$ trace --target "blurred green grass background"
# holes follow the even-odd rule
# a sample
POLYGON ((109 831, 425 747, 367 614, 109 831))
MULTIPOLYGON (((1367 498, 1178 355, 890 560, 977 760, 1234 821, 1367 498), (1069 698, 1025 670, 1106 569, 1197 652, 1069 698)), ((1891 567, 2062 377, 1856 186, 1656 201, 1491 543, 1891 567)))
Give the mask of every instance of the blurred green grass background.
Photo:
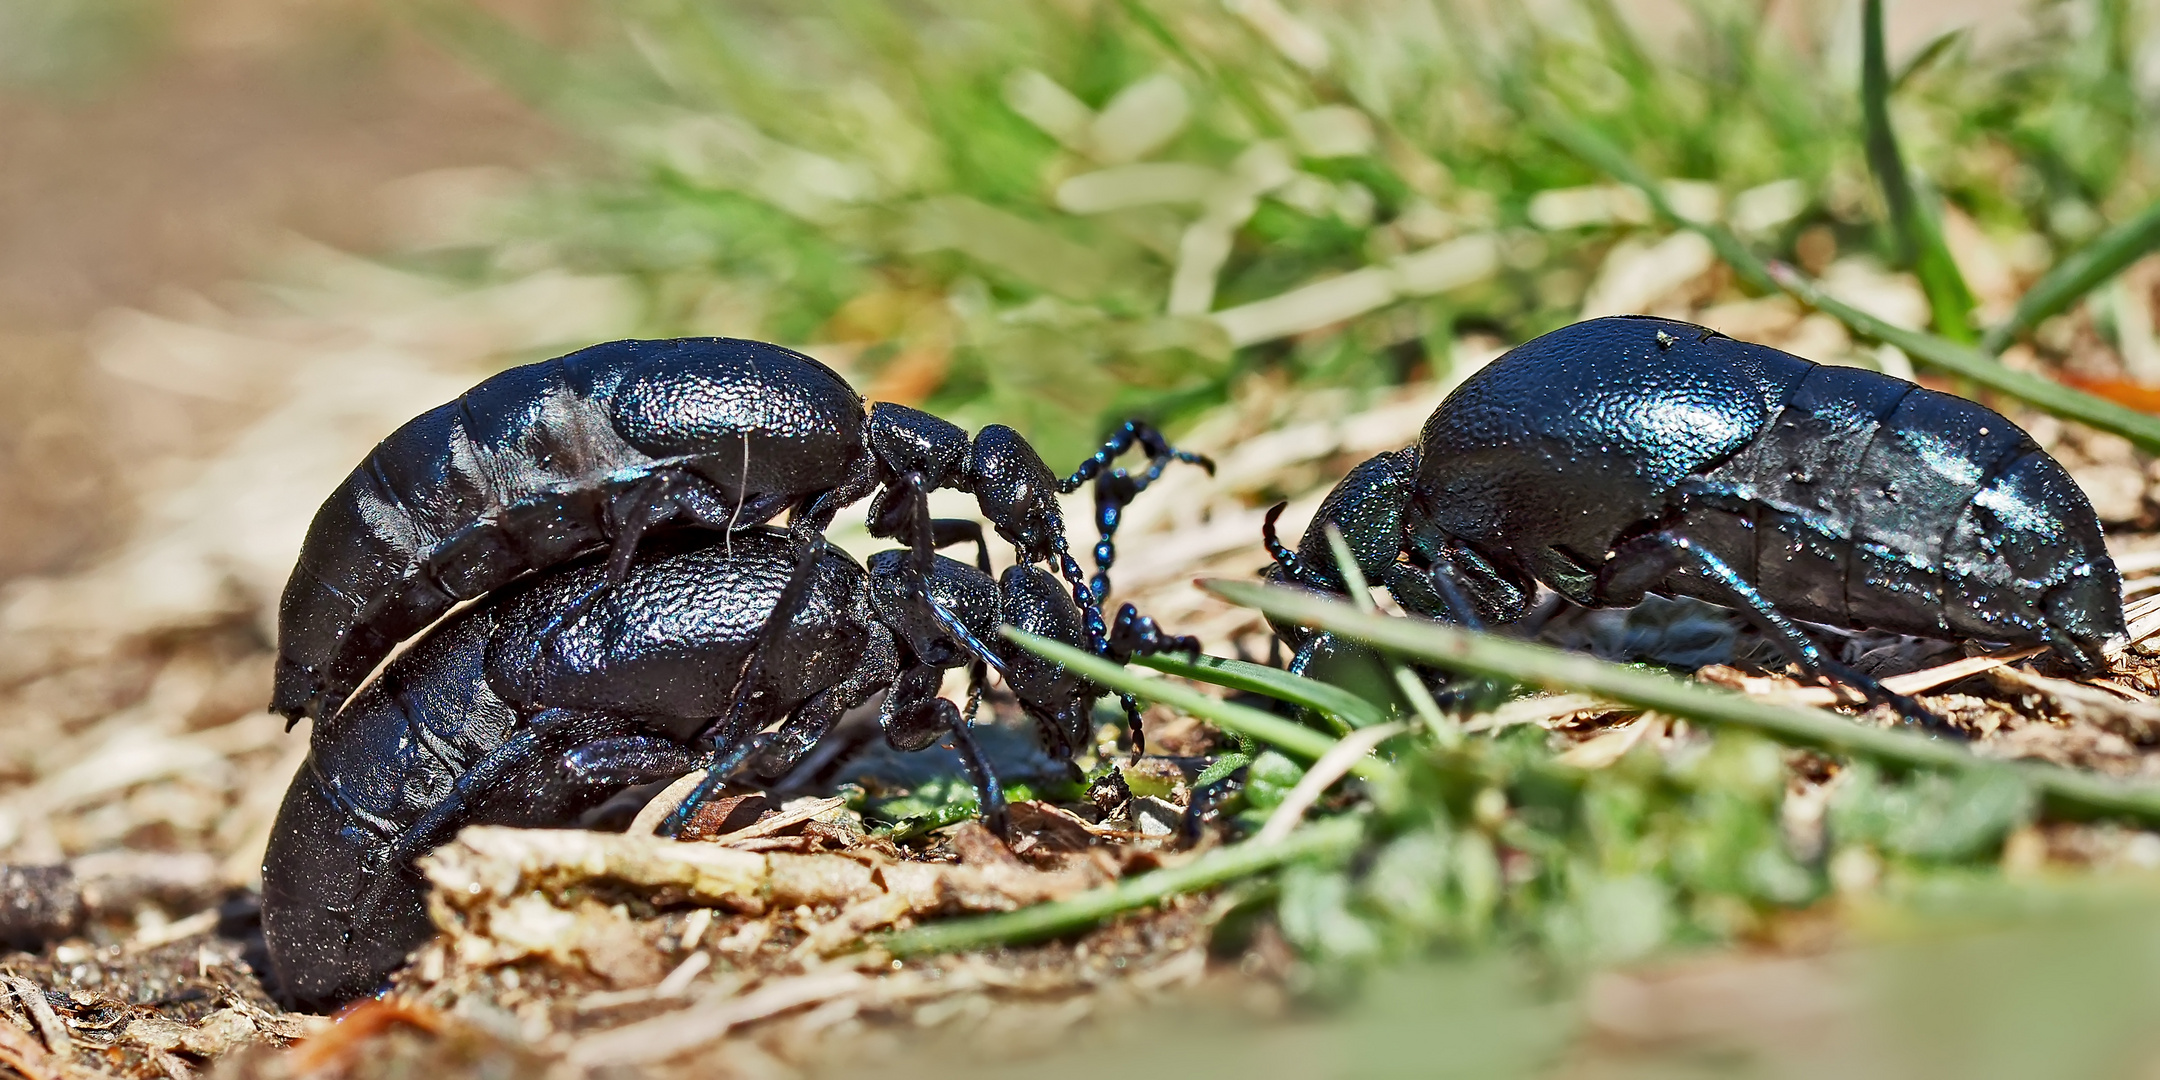
POLYGON ((1610 250, 1664 234, 1639 196, 1621 189, 1545 136, 1555 119, 1595 129, 1662 181, 1686 214, 1724 221, 1764 253, 1819 271, 1841 252, 1920 272, 1944 336, 1971 340, 1970 294, 1941 251, 1945 213, 2044 266, 2144 207, 2154 196, 2153 13, 2126 0, 2040 3, 1999 16, 1989 28, 1924 36, 1887 60, 1888 85, 1863 99, 1861 8, 1839 3, 1391 0, 1284 5, 1274 0, 1102 0, 1098 2, 603 2, 545 32, 458 1, 420 0, 412 9, 442 41, 605 148, 610 170, 554 189, 527 224, 535 244, 492 254, 634 273, 646 285, 656 332, 732 332, 844 347, 876 396, 925 403, 966 423, 996 418, 1030 432, 1053 461, 1077 455, 1114 418, 1137 413, 1175 424, 1225 399, 1243 379, 1367 389, 1442 370, 1465 331, 1517 341, 1577 318, 1610 250), (1882 100, 1911 175, 1878 184, 1862 100, 1882 100))

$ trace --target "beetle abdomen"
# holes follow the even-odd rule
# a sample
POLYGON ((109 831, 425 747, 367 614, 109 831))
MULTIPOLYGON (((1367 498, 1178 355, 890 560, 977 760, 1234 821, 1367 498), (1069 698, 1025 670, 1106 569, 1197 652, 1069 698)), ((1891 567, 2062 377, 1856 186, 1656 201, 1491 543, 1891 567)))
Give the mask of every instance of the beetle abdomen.
POLYGON ((757 524, 796 499, 839 485, 862 450, 864 405, 842 378, 814 360, 775 346, 730 338, 612 342, 497 374, 456 399, 409 422, 380 443, 324 504, 312 523, 280 605, 280 652, 272 709, 290 717, 331 715, 388 651, 459 603, 487 593, 527 573, 562 563, 604 544, 613 531, 613 500, 665 465, 680 468, 709 486, 710 505, 737 507, 736 524, 757 524))
POLYGON ((335 720, 318 724, 311 737, 310 755, 282 803, 263 863, 264 933, 284 994, 306 1005, 331 1005, 373 991, 375 982, 430 935, 421 885, 410 868, 386 866, 381 857, 401 832, 447 795, 460 772, 503 740, 516 717, 486 689, 479 658, 492 622, 484 610, 449 624, 400 661, 335 720), (395 909, 361 916, 355 906, 387 873, 412 877, 384 893, 395 909))
MULTIPOLYGON (((2008 419, 1976 403, 1875 372, 1818 365, 1801 380, 1758 439, 1681 490, 1696 497, 1681 530, 1719 555, 1788 615, 1806 620, 1932 636, 1963 636, 2022 643, 2051 641, 2045 597, 2065 589, 2079 595, 2058 605, 2090 615, 2076 630, 2094 648, 2121 628, 2114 572, 2089 503, 2060 466, 2008 419)), ((1672 590, 1719 598, 1676 575, 1672 590)))
POLYGON ((459 601, 481 595, 517 577, 596 547, 604 538, 602 476, 649 459, 616 436, 604 410, 606 401, 588 396, 594 358, 577 354, 505 371, 451 402, 415 418, 384 439, 325 502, 312 523, 280 604, 280 663, 272 708, 288 716, 333 714, 356 684, 398 642, 425 627, 459 601))
MULTIPOLYGON (((672 737, 687 738, 711 720, 727 713, 753 647, 793 573, 795 546, 790 533, 768 526, 652 544, 624 581, 607 589, 580 615, 550 635, 542 631, 571 601, 603 580, 597 564, 557 574, 500 606, 500 630, 487 647, 487 675, 498 692, 521 708, 593 709, 637 714, 654 724, 673 721, 672 737)), ((869 617, 865 573, 845 552, 827 545, 818 558, 801 607, 762 659, 755 713, 770 720, 852 671, 862 658, 862 625, 869 617)))

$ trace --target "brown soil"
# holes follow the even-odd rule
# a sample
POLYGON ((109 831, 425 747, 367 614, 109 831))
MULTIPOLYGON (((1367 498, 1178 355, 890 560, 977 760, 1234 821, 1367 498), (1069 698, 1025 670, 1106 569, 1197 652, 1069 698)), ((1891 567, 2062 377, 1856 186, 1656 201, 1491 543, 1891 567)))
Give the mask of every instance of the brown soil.
POLYGON ((88 85, 0 85, 0 146, 8 147, 0 178, 0 386, 0 506, 0 579, 72 566, 114 539, 127 514, 115 483, 139 464, 113 452, 106 376, 87 364, 83 338, 100 312, 116 305, 184 305, 185 295, 247 273, 277 237, 291 230, 350 250, 373 250, 383 232, 374 194, 385 181, 441 167, 540 163, 562 153, 566 143, 542 120, 398 22, 389 7, 344 0, 311 5, 256 0, 181 5, 137 61, 88 85))

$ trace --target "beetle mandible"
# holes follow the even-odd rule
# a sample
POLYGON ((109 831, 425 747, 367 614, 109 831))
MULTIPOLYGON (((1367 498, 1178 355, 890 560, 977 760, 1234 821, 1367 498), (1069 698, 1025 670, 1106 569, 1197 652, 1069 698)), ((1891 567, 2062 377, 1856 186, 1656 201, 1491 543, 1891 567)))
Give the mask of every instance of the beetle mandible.
POLYGON ((871 495, 871 532, 917 544, 926 533, 940 546, 981 535, 974 522, 928 519, 905 489, 949 487, 976 495, 981 511, 1025 563, 1047 563, 1067 581, 1086 620, 1091 648, 1105 652, 1107 635, 1101 610, 1120 509, 1174 460, 1213 467, 1204 457, 1175 449, 1149 425, 1131 420, 1062 481, 1018 432, 999 424, 975 435, 922 411, 884 401, 868 407, 839 375, 806 355, 762 342, 721 338, 616 341, 499 373, 387 436, 326 501, 312 522, 281 600, 273 709, 291 719, 332 716, 390 650, 460 603, 604 546, 610 553, 605 579, 558 612, 558 628, 626 572, 644 533, 678 523, 725 529, 767 522, 786 510, 799 536, 823 531, 841 508, 871 495), (1072 557, 1056 496, 1094 480, 1102 535, 1091 582, 1072 557), (1110 462, 1137 444, 1151 460, 1145 470, 1110 469, 1110 462))
MULTIPOLYGON (((868 572, 839 550, 814 540, 809 568, 795 536, 768 526, 723 535, 682 533, 648 543, 622 579, 565 626, 554 627, 556 613, 606 575, 604 563, 558 568, 493 596, 435 627, 311 736, 310 756, 285 796, 264 861, 264 925, 273 964, 288 1001, 321 1009, 370 992, 432 933, 414 860, 470 824, 567 827, 621 790, 707 766, 712 777, 742 766, 767 779, 783 775, 851 708, 886 690, 879 720, 889 744, 914 751, 951 736, 994 830, 1005 832, 1002 789, 969 732, 987 667, 996 667, 1038 729, 1045 750, 1062 761, 1087 744, 1097 685, 992 636, 1000 622, 1077 647, 1087 643, 1085 622, 1060 579, 1036 567, 1015 565, 994 581, 982 566, 903 550, 873 555, 868 572), (965 711, 938 695, 944 669, 969 667, 972 686, 965 711), (791 589, 801 600, 785 624, 773 617, 791 589), (928 595, 948 622, 925 619, 916 596, 928 595)), ((1148 648, 1193 649, 1190 640, 1164 638, 1148 648)))
MULTIPOLYGON (((1329 523, 1342 530, 1360 570, 1412 613, 1469 624, 1512 622, 1528 612, 1538 582, 1583 606, 1631 606, 1649 592, 1690 596, 1744 612, 1803 672, 1844 682, 1922 724, 1935 722, 1920 706, 1825 653, 1796 621, 2048 647, 2082 671, 2096 672, 2126 637, 2119 578, 2089 501, 2060 465, 2004 416, 1967 400, 1869 370, 1823 365, 1677 320, 1619 315, 1570 325, 1520 345, 1471 376, 1430 415, 1417 446, 1368 459, 1331 491, 1293 553, 1274 537, 1274 508, 1265 528, 1273 581, 1340 594, 1347 587, 1324 534, 1329 523)), ((1299 671, 1339 644, 1329 635, 1277 624, 1299 671)))

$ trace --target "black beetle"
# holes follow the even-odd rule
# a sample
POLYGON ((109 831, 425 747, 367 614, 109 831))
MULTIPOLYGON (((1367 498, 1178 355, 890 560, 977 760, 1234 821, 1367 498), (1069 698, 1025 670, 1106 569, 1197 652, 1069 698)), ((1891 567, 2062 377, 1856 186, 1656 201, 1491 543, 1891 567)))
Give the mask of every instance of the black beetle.
POLYGON ((264 925, 273 965, 289 1001, 321 1009, 370 992, 431 933, 415 859, 470 824, 565 827, 625 788, 675 776, 720 759, 715 775, 745 763, 763 778, 784 775, 848 709, 886 690, 879 722, 893 747, 914 751, 950 734, 981 795, 984 815, 1003 832, 1002 793, 969 732, 986 664, 996 667, 1038 726, 1045 750, 1066 761, 1088 743, 1092 703, 1103 691, 1089 681, 992 636, 1000 622, 1078 647, 1086 643, 1085 621, 1057 576, 1020 564, 995 581, 979 566, 899 550, 873 556, 868 572, 839 550, 764 526, 717 535, 684 533, 649 543, 624 577, 567 624, 555 625, 561 608, 607 576, 606 564, 571 565, 504 591, 440 624, 313 733, 309 758, 286 794, 263 864, 264 925), (938 695, 942 670, 968 665, 974 680, 966 713, 938 695), (926 593, 962 640, 949 636, 912 601, 926 593), (792 588, 801 594, 785 625, 771 618, 792 588))
MULTIPOLYGON (((1332 490, 1293 554, 1266 528, 1271 580, 1339 594, 1347 588, 1324 532, 1335 524, 1368 581, 1386 586, 1407 612, 1470 624, 1511 622, 1527 613, 1539 582, 1582 606, 1631 606, 1649 592, 1690 596, 1742 611, 1804 672, 1836 678, 1922 722, 1933 722, 1916 704, 1823 653, 1795 620, 1929 636, 2048 646, 2079 669, 2094 673, 2126 635, 2118 575, 2089 502, 2064 469, 2009 420, 1981 405, 1869 370, 1823 365, 1680 321, 1621 315, 1567 326, 1519 346, 1468 378, 1429 417, 1418 446, 1368 459, 1332 490)), ((1276 632, 1297 649, 1296 671, 1337 646, 1329 636, 1278 623, 1276 632)))
MULTIPOLYGON (((724 529, 766 522, 786 510, 799 533, 823 531, 840 508, 873 494, 872 533, 929 532, 939 547, 981 532, 972 522, 918 520, 900 482, 967 491, 1024 563, 1047 562, 1066 578, 1087 620, 1090 646, 1103 652, 1106 634, 1100 609, 1119 509, 1174 459, 1210 466, 1205 458, 1171 448, 1149 425, 1130 421, 1062 482, 1015 430, 990 424, 971 440, 960 428, 921 411, 885 402, 868 407, 840 376, 809 357, 777 346, 732 338, 612 342, 503 372, 398 429, 375 448, 317 512, 281 601, 273 709, 291 719, 330 716, 395 646, 454 607, 522 576, 609 547, 608 582, 623 578, 642 534, 677 522, 724 529), (1104 531, 1092 584, 1071 556, 1056 496, 1094 479, 1104 531), (1150 469, 1133 475, 1108 463, 1136 443, 1150 456, 1150 469)), ((557 625, 594 600, 594 592, 569 600, 557 625)))

